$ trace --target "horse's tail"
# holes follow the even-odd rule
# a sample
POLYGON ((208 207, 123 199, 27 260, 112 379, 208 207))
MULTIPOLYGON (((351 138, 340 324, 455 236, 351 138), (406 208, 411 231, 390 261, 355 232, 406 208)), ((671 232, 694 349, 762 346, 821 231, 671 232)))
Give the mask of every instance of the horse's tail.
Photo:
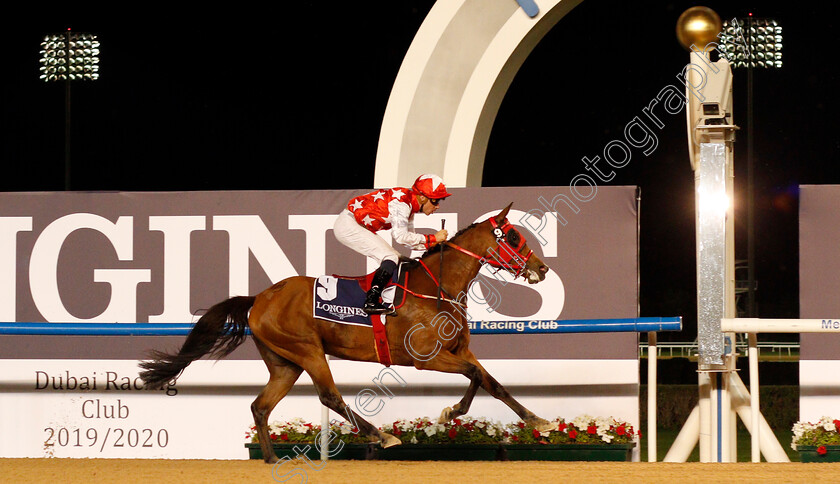
POLYGON ((157 351, 151 353, 151 360, 142 362, 138 365, 144 370, 139 375, 144 382, 144 388, 159 389, 176 377, 192 362, 206 355, 218 359, 224 358, 244 342, 248 325, 248 313, 255 300, 255 296, 236 296, 212 306, 198 321, 188 335, 183 345, 176 355, 157 351))

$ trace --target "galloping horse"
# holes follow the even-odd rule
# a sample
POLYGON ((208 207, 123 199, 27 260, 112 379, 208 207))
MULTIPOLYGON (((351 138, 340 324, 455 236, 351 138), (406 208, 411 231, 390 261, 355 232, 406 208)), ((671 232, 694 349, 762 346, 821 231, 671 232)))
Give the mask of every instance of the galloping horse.
MULTIPOLYGON (((317 390, 321 403, 351 422, 362 433, 385 447, 400 444, 399 439, 378 429, 353 411, 344 401, 336 387, 326 359, 327 354, 346 360, 378 362, 371 328, 333 323, 313 317, 313 277, 294 276, 280 281, 257 295, 232 297, 211 307, 197 322, 177 354, 153 352, 151 361, 140 362, 141 376, 147 388, 158 388, 175 378, 193 361, 206 355, 219 359, 229 354, 245 340, 247 326, 251 329, 257 347, 270 372, 270 379, 251 406, 265 462, 272 463, 278 460, 270 444, 267 420, 274 407, 287 394, 303 371, 309 374, 317 390)), ((520 404, 481 365, 469 348, 470 335, 466 315, 466 296, 471 282, 485 263, 536 283, 544 280, 548 268, 528 247, 523 237, 506 219, 512 203, 497 215, 463 229, 449 241, 430 250, 408 270, 411 286, 406 301, 396 316, 388 318, 386 328, 392 364, 465 375, 471 382, 461 402, 443 410, 439 421, 444 422, 467 413, 479 386, 506 404, 523 420, 541 430, 547 430, 550 424, 520 404), (441 339, 439 331, 448 321, 456 333, 441 339)))

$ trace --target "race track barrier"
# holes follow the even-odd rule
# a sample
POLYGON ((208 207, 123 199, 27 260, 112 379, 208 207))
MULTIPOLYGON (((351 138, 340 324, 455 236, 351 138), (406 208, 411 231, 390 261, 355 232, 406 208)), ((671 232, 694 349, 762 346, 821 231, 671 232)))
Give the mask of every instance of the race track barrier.
MULTIPOLYGON (((682 317, 643 317, 639 318, 564 320, 473 321, 469 323, 471 334, 521 334, 566 333, 620 332, 647 332, 678 331, 682 329, 682 317)), ((57 335, 138 336, 186 336, 193 327, 193 323, 57 323, 35 322, 0 322, 0 334, 15 335, 57 335)))
POLYGON ((647 332, 678 331, 682 329, 682 317, 642 317, 636 318, 565 320, 497 321, 486 321, 470 322, 470 334, 528 334, 551 333, 584 333, 607 332, 647 332))
MULTIPOLYGON (((469 322, 471 334, 521 334, 643 332, 648 332, 648 398, 647 405, 648 427, 648 461, 656 462, 656 395, 657 391, 656 342, 656 333, 663 331, 680 331, 682 327, 682 317, 641 317, 635 318, 568 320, 473 321, 469 322)), ((193 327, 191 323, 58 323, 34 322, 2 322, 0 326, 0 335, 55 335, 94 336, 186 336, 193 327)), ((322 418, 325 429, 329 424, 329 411, 324 407, 322 418)), ((328 445, 322 444, 322 459, 326 460, 328 445)), ((326 439, 327 434, 321 436, 326 439)))
POLYGON ((751 435, 751 462, 760 462, 760 436, 759 427, 761 415, 759 408, 759 384, 757 338, 757 333, 840 333, 840 319, 771 319, 749 318, 723 318, 721 322, 721 332, 748 333, 748 350, 750 385, 750 402, 752 430, 751 435))

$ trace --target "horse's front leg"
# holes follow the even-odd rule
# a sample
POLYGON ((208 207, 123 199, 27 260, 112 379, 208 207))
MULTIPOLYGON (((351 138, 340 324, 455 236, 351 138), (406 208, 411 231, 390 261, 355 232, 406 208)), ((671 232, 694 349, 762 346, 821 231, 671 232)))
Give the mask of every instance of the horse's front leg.
POLYGON ((550 422, 537 416, 513 398, 507 390, 484 369, 472 353, 468 351, 462 356, 457 356, 449 352, 441 351, 433 358, 427 361, 415 361, 415 367, 419 369, 463 374, 471 381, 470 386, 462 400, 451 409, 444 409, 439 421, 445 421, 467 413, 477 390, 478 386, 482 387, 492 396, 502 401, 518 415, 526 423, 533 426, 540 432, 552 429, 550 422))

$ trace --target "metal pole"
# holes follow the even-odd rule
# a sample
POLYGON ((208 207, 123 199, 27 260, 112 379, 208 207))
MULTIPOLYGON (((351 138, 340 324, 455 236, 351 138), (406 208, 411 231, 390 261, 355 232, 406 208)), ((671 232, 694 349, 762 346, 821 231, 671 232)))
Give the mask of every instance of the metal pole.
MULTIPOLYGON (((648 389, 647 396, 647 423, 648 445, 648 462, 656 462, 657 460, 657 386, 657 365, 658 361, 657 338, 657 332, 651 331, 647 334, 648 340, 648 378, 647 385, 648 389)), ((637 210, 636 239, 637 279, 637 318, 641 316, 640 298, 640 228, 641 188, 637 186, 635 194, 636 210, 637 210)))
MULTIPOLYGON (((65 138, 64 161, 64 190, 68 192, 71 188, 71 98, 71 81, 68 73, 65 83, 65 138)), ((65 61, 67 69, 69 70, 70 31, 65 31, 65 61)))
POLYGON ((747 317, 756 317, 755 288, 755 258, 754 215, 754 173, 753 144, 754 140, 753 105, 753 70, 751 32, 753 25, 753 17, 748 17, 749 25, 745 39, 748 47, 747 66, 747 185, 748 189, 747 198, 747 264, 748 272, 747 317))
POLYGON ((756 463, 760 462, 760 414, 758 361, 757 340, 757 333, 752 332, 748 334, 748 348, 750 387, 751 429, 751 462, 756 463))

